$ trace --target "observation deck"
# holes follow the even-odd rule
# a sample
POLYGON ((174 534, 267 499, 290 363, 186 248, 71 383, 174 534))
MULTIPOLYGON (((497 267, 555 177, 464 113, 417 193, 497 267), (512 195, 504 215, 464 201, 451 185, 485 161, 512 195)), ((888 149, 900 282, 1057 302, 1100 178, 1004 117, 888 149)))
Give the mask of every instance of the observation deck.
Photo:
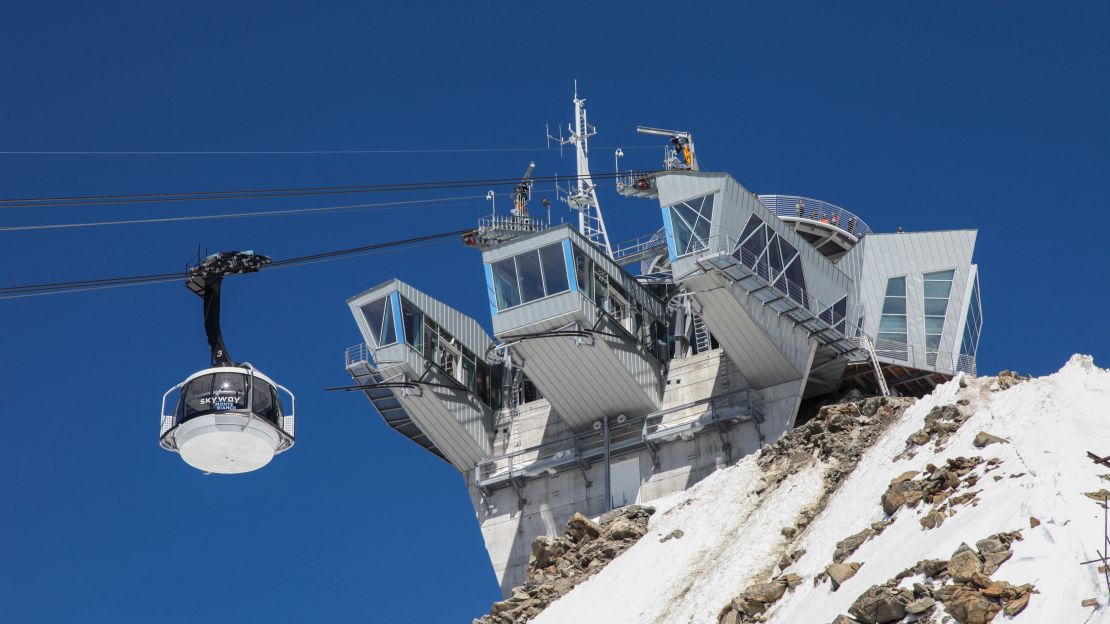
POLYGON ((857 215, 845 209, 821 200, 789 195, 758 195, 760 202, 782 221, 788 224, 807 242, 831 260, 837 260, 850 249, 864 236, 872 232, 869 226, 857 215))
POLYGON ((525 236, 483 252, 494 332, 503 345, 510 348, 515 362, 550 402, 561 418, 577 432, 588 428, 604 415, 642 416, 660 408, 662 397, 662 363, 666 358, 665 308, 661 301, 577 231, 566 225, 525 236))
POLYGON ((366 349, 348 349, 346 366, 358 386, 378 409, 389 425, 433 453, 444 458, 462 472, 491 457, 493 414, 500 406, 500 363, 490 357, 493 342, 476 321, 395 278, 348 300, 348 305, 365 340, 366 349))

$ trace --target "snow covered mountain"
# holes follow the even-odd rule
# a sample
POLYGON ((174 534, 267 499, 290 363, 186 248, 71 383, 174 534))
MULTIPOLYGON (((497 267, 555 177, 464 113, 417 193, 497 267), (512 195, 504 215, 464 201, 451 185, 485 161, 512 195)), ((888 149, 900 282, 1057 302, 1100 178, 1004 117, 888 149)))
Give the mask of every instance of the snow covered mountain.
POLYGON ((664 624, 701 623, 845 624, 855 622, 1110 622, 1105 571, 1097 563, 1080 565, 1098 557, 1104 543, 1104 508, 1110 470, 1091 462, 1087 451, 1110 456, 1110 371, 1096 367, 1090 357, 1076 355, 1056 374, 1028 381, 1012 375, 953 379, 922 399, 872 399, 829 407, 770 447, 706 478, 692 489, 656 502, 644 535, 628 537, 603 565, 594 562, 573 589, 549 592, 552 583, 571 576, 559 553, 575 549, 574 564, 586 570, 590 550, 580 542, 609 535, 606 523, 565 538, 557 553, 534 567, 528 583, 486 617, 495 623, 531 621, 537 624, 596 623, 664 624))

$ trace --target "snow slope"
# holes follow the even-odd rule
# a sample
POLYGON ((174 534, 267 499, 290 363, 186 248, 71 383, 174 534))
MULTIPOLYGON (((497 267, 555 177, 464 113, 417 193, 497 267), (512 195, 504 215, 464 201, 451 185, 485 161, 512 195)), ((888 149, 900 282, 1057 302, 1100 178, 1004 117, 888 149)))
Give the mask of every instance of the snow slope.
POLYGON ((1079 563, 1094 558, 1103 538, 1103 510, 1083 493, 1110 486, 1097 475, 1105 473, 1085 457, 1087 451, 1110 455, 1110 372, 1096 367, 1089 357, 1076 355, 1057 373, 998 391, 994 378, 968 378, 963 389, 958 377, 907 409, 864 455, 860 463, 806 530, 789 542, 781 533, 805 506, 821 497, 823 465, 815 461, 768 489, 754 455, 716 473, 689 490, 658 502, 648 535, 595 576, 547 608, 533 621, 537 624, 586 623, 714 623, 721 608, 748 585, 768 579, 784 550, 805 549, 806 554, 787 570, 806 579, 771 608, 767 622, 781 624, 828 624, 870 586, 883 583, 922 559, 947 559, 963 541, 969 544, 995 533, 1021 529, 1024 539, 1013 544, 1014 555, 992 578, 1017 584, 1033 583, 1038 590, 1024 611, 1011 620, 1000 614, 995 623, 1110 622, 1105 581, 1094 566, 1079 563), (865 565, 835 593, 827 581, 814 586, 812 578, 830 564, 835 543, 885 517, 879 501, 893 476, 959 455, 1002 459, 1000 467, 979 480, 975 489, 982 489, 977 506, 965 506, 936 529, 924 530, 918 520, 930 507, 897 510, 894 523, 863 545, 848 559, 865 565), (918 448, 914 458, 894 460, 934 406, 952 404, 964 398, 973 414, 938 453, 931 443, 918 448), (1010 442, 976 449, 971 443, 980 430, 1005 438, 1010 442), (660 543, 660 537, 680 528, 685 536, 660 543), (1101 608, 1081 607, 1081 601, 1097 597, 1101 608), (1042 524, 1030 529, 1031 515, 1042 524))

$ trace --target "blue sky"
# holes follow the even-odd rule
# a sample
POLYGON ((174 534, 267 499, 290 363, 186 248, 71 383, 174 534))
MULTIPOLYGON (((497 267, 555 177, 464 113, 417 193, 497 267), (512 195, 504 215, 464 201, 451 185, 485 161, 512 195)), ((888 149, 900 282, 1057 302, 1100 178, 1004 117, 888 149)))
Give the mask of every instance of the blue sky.
MULTIPOLYGON (((535 151, 394 155, 0 156, 0 197, 198 191, 517 176, 534 159, 538 174, 572 173, 574 160, 544 149, 544 124, 570 122, 572 79, 577 79, 599 133, 593 140, 593 169, 611 171, 613 148, 624 147, 627 167, 657 165, 657 143, 633 133, 637 124, 691 129, 705 169, 727 171, 755 192, 815 196, 856 211, 877 231, 976 228, 985 318, 979 369, 1050 373, 1078 350, 1106 364, 1110 341, 1095 322, 1110 303, 1106 287, 1108 212, 1103 185, 1110 167, 1110 6, 1103 2, 1044 3, 637 3, 622 7, 588 3, 227 3, 5 3, 0 6, 0 151, 224 151, 462 148, 528 148, 535 151)), ((228 279, 225 287, 224 330, 232 356, 253 363, 299 395, 298 446, 262 471, 232 478, 204 477, 157 447, 157 411, 162 391, 208 363, 198 299, 177 283, 0 302, 4 436, 0 436, 0 610, 5 621, 226 622, 469 622, 499 596, 461 476, 386 428, 362 396, 322 391, 347 382, 342 349, 360 340, 343 300, 395 275, 489 324, 479 257, 453 241, 412 250, 228 279)), ((0 233, 0 286, 180 270, 196 249, 252 249, 280 258, 467 227, 489 208, 479 197, 455 203, 318 215, 0 233)), ((479 190, 217 202, 0 210, 0 226, 143 218, 485 194, 479 190)), ((660 226, 657 205, 619 198, 606 186, 600 196, 614 241, 633 238, 660 226)))

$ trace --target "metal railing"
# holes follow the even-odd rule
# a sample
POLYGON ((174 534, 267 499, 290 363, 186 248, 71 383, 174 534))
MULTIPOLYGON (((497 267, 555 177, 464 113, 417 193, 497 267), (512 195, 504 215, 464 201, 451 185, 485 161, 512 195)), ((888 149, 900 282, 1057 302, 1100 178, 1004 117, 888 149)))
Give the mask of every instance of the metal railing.
POLYGON ((865 222, 857 215, 845 209, 821 200, 789 195, 758 195, 759 199, 762 204, 781 218, 800 219, 805 219, 834 226, 858 238, 862 237, 873 232, 865 222))
POLYGON ((479 219, 479 230, 483 232, 490 230, 512 231, 519 232, 536 232, 548 229, 549 224, 546 220, 537 218, 511 215, 502 216, 498 215, 493 215, 479 219))
POLYGON ((352 365, 361 363, 369 365, 371 361, 368 348, 366 344, 361 342, 345 349, 345 368, 350 368, 352 365))
POLYGON ((616 186, 619 193, 624 193, 628 191, 635 193, 644 193, 653 194, 656 192, 654 180, 651 177, 653 172, 634 170, 630 170, 624 174, 619 175, 616 180, 616 186))
POLYGON ((879 338, 881 339, 872 339, 877 356, 882 359, 900 362, 909 367, 916 368, 924 367, 948 374, 963 372, 973 376, 977 374, 975 356, 956 352, 945 352, 927 349, 923 345, 879 338))
POLYGON ((667 243, 664 229, 660 229, 649 235, 645 235, 619 244, 613 247, 612 259, 623 265, 637 261, 645 255, 651 254, 657 250, 666 249, 667 243))
POLYGON ((728 416, 730 412, 757 415, 763 415, 763 398, 754 390, 749 388, 731 392, 650 414, 645 418, 644 429, 644 439, 659 439, 691 429, 691 425, 699 424, 709 424, 728 416), (677 417, 672 416, 684 411, 689 412, 677 417), (706 409, 698 410, 702 406, 706 406, 706 409))

